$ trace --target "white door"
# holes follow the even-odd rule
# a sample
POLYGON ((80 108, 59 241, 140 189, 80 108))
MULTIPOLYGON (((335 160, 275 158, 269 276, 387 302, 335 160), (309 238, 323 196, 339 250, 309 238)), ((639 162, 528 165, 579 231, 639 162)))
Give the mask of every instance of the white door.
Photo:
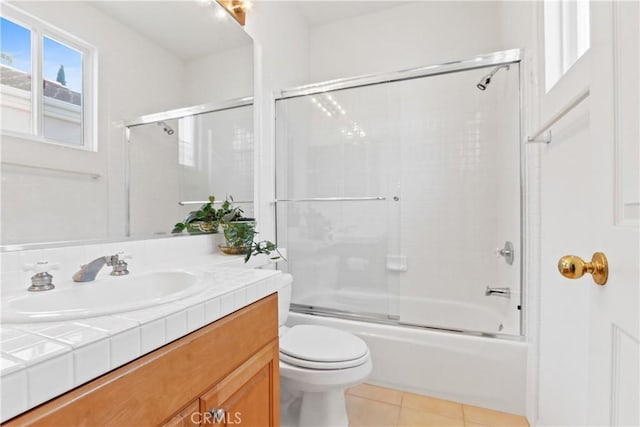
POLYGON ((640 203, 638 178, 640 134, 639 85, 640 74, 639 37, 640 8, 638 2, 591 2, 591 49, 547 96, 546 108, 543 100, 542 117, 553 114, 551 106, 558 108, 586 85, 591 95, 553 128, 553 142, 541 148, 541 221, 539 362, 538 367, 537 420, 530 420, 539 425, 640 425, 639 360, 639 313, 640 262, 638 223, 640 203), (589 274, 576 280, 562 278, 555 267, 562 255, 574 254, 588 261, 595 251, 606 253, 609 263, 609 278, 605 286, 596 285, 589 274))

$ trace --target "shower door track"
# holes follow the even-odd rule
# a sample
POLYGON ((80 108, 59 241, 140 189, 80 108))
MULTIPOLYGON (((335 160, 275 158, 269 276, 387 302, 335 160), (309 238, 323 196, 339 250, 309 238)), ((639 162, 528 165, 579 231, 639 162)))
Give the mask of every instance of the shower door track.
POLYGON ((515 335, 474 331, 430 326, 401 321, 400 316, 375 313, 355 312, 294 303, 291 303, 290 308, 292 312, 309 315, 336 318, 347 320, 356 321, 417 329, 446 333, 453 333, 470 336, 505 339, 515 341, 522 341, 522 335, 515 335))
POLYGON ((438 75, 519 62, 523 59, 523 49, 512 49, 478 56, 463 60, 387 73, 360 76, 356 77, 332 80, 324 82, 305 85, 278 91, 274 95, 275 101, 331 91, 393 82, 438 75))

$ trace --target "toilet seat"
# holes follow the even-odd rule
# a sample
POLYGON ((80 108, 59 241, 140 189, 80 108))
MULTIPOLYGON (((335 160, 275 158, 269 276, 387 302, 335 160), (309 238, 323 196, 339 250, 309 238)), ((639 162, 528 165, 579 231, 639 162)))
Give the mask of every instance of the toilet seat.
POLYGON ((314 325, 299 325, 291 328, 280 339, 280 360, 286 363, 302 368, 325 370, 347 369, 364 364, 370 357, 368 348, 365 342, 354 335, 332 328, 314 325))
POLYGON ((361 365, 368 361, 370 357, 369 352, 368 352, 360 358, 346 361, 334 362, 320 362, 295 358, 281 352, 280 355, 280 361, 296 367, 318 370, 335 370, 353 368, 361 365))

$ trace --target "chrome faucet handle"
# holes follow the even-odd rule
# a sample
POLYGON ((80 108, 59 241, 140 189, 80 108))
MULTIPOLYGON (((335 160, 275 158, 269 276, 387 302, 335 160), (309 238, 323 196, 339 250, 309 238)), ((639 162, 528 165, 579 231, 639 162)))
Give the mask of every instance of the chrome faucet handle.
POLYGON ((495 251, 496 257, 500 257, 500 256, 504 257, 506 263, 510 265, 512 265, 514 261, 515 251, 512 242, 508 241, 506 241, 504 247, 502 248, 497 248, 495 251))
POLYGON ((115 276, 120 276, 129 274, 128 264, 124 259, 132 259, 132 256, 123 252, 119 252, 111 258, 115 258, 115 263, 107 263, 107 265, 112 266, 112 270, 110 275, 115 276))
POLYGON ((109 266, 113 266, 116 265, 119 260, 119 254, 121 253, 116 253, 115 255, 107 256, 109 255, 105 256, 104 255, 105 265, 109 266))
POLYGON ((34 292, 50 290, 55 288, 53 281, 53 276, 47 271, 51 270, 55 270, 59 268, 59 263, 50 263, 47 261, 39 261, 34 264, 25 264, 22 268, 26 271, 34 271, 35 273, 31 278, 31 284, 27 290, 31 292, 34 292))

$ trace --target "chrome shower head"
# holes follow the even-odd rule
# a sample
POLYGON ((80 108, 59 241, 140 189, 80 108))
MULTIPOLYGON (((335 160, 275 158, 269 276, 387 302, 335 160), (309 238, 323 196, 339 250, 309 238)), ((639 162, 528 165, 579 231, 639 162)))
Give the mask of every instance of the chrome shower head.
POLYGON ((492 77, 486 76, 477 84, 477 88, 482 91, 486 90, 487 85, 490 83, 492 77))
POLYGON ((501 65, 495 68, 488 74, 484 76, 476 86, 478 89, 484 91, 490 83, 492 79, 496 72, 502 68, 509 70, 509 66, 510 65, 506 64, 505 65, 501 65))
POLYGON ((173 135, 174 133, 174 132, 173 128, 163 121, 159 121, 158 123, 157 121, 157 125, 162 127, 164 132, 165 132, 169 135, 173 135))

